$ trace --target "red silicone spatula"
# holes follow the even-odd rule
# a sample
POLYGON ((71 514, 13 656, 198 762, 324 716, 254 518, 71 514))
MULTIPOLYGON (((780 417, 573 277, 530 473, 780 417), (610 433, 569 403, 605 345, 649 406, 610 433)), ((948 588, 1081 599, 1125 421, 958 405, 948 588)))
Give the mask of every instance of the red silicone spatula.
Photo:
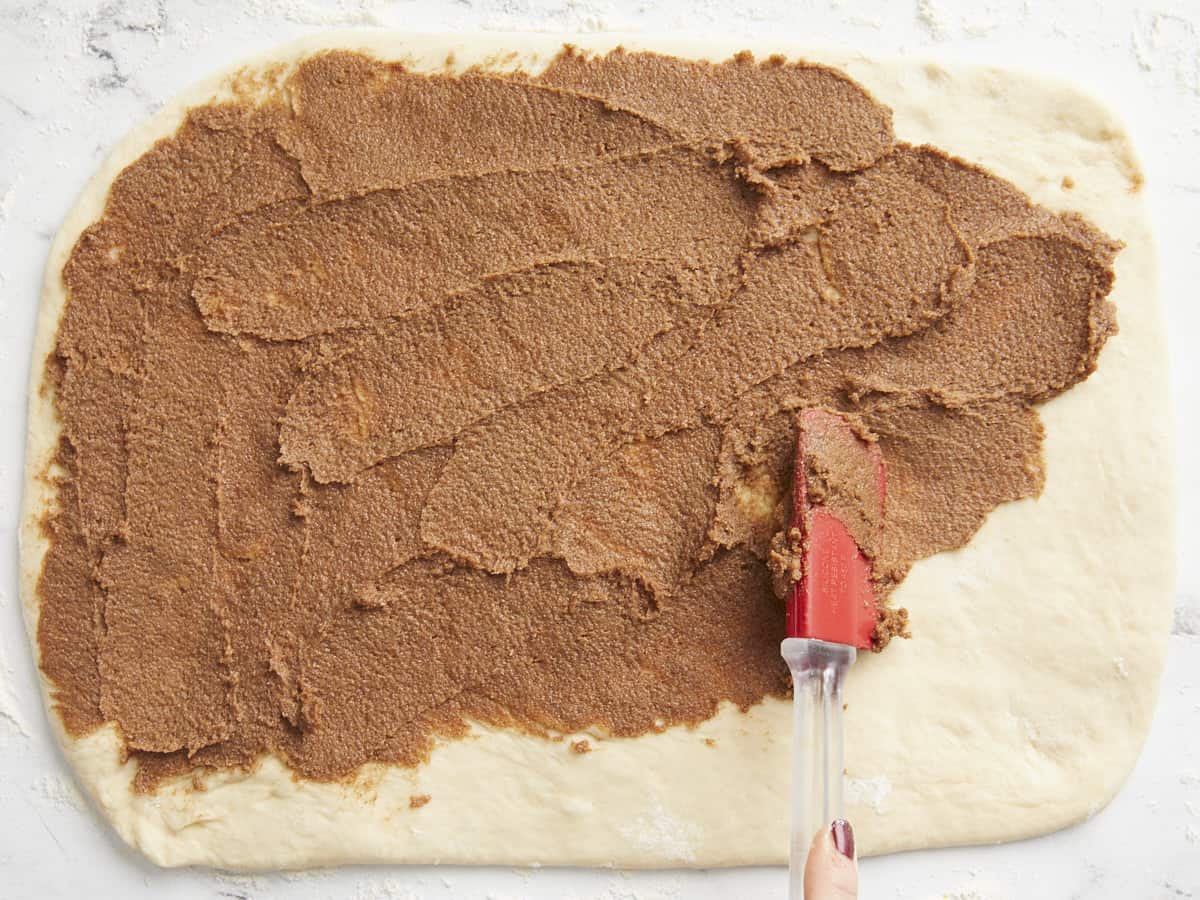
POLYGON ((793 806, 790 849, 790 899, 803 900, 803 874, 807 854, 815 832, 843 814, 843 754, 842 681, 858 650, 871 647, 879 612, 872 581, 872 561, 855 540, 850 529, 833 508, 822 505, 810 490, 808 475, 810 463, 820 452, 837 452, 846 465, 864 475, 860 481, 879 492, 875 500, 882 511, 886 492, 885 468, 879 446, 862 439, 843 416, 823 409, 806 409, 798 415, 792 527, 800 532, 800 579, 793 585, 787 608, 787 635, 780 648, 792 674, 794 697, 793 736, 793 806))

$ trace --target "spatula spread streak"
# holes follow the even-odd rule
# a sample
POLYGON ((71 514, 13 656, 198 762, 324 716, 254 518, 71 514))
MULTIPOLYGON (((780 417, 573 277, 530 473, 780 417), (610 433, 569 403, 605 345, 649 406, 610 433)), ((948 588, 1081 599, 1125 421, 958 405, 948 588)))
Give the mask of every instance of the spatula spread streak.
POLYGON ((824 409, 807 409, 798 416, 791 534, 798 535, 799 579, 793 584, 787 604, 787 635, 780 648, 792 674, 794 701, 793 734, 793 808, 790 849, 791 862, 789 898, 804 900, 803 873, 808 850, 816 831, 842 815, 843 760, 842 679, 856 657, 856 648, 869 649, 880 614, 872 583, 872 559, 856 541, 845 511, 823 502, 830 495, 809 482, 819 448, 839 454, 848 467, 864 475, 857 480, 869 496, 858 498, 878 509, 878 533, 873 536, 878 548, 886 490, 886 475, 880 447, 861 438, 844 417, 824 409))

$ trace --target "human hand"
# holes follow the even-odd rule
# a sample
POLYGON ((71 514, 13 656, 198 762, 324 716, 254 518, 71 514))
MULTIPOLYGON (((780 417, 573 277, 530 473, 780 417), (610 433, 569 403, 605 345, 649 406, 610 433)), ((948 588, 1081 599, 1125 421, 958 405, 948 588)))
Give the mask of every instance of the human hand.
POLYGON ((843 819, 837 819, 827 828, 821 829, 814 838, 807 859, 804 876, 804 900, 855 900, 858 896, 858 882, 853 831, 849 823, 843 819))

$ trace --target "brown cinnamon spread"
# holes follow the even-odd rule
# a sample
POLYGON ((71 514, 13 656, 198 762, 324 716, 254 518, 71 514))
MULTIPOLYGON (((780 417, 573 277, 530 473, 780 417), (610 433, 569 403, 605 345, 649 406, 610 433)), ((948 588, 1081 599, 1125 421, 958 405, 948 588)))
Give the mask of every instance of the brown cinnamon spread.
POLYGON ((196 767, 243 766, 274 750, 304 777, 340 778, 369 760, 419 764, 437 736, 462 735, 469 719, 539 732, 598 730, 625 737, 710 717, 723 700, 745 707, 788 688, 778 649, 784 621, 764 560, 785 519, 794 410, 814 403, 851 412, 881 441, 889 471, 888 525, 876 569, 893 586, 917 559, 966 543, 995 505, 1041 491, 1041 426, 1034 406, 1086 378, 1114 324, 1107 296, 1116 245, 1081 219, 1045 212, 1004 181, 933 149, 894 142, 889 110, 835 70, 741 56, 719 65, 620 51, 600 59, 565 50, 542 76, 420 75, 352 53, 324 53, 299 65, 273 100, 201 107, 117 177, 102 217, 83 233, 62 273, 68 299, 48 371, 62 428, 48 553, 39 584, 41 660, 66 728, 76 736, 112 720, 140 765, 139 787, 196 767))

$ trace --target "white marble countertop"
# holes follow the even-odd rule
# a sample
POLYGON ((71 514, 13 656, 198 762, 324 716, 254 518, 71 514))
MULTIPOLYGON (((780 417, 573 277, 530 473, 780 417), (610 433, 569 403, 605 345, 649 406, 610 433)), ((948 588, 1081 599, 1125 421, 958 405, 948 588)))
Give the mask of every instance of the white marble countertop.
MULTIPOLYGON (((652 873, 557 870, 383 868, 251 877, 155 869, 122 847, 79 798, 45 724, 17 600, 15 529, 20 496, 28 358, 41 273, 51 235, 87 177, 119 136, 182 88, 206 73, 282 41, 323 28, 355 26, 434 31, 476 29, 579 31, 598 29, 772 37, 875 51, 990 62, 1070 77, 1105 97, 1128 121, 1147 169, 1147 193, 1160 244, 1180 448, 1200 444, 1200 361, 1187 342, 1200 332, 1200 171, 1200 5, 1194 0, 1062 0, 1056 3, 935 0, 749 0, 741 5, 714 0, 244 0, 0 0, 0 898, 146 897, 233 898, 594 898, 600 900, 785 896, 782 870, 652 873)), ((1157 717, 1140 763, 1117 800, 1088 823, 1046 838, 1003 846, 914 853, 863 862, 864 898, 976 900, 1060 898, 1200 898, 1200 467, 1181 467, 1179 581, 1175 624, 1157 717)))

